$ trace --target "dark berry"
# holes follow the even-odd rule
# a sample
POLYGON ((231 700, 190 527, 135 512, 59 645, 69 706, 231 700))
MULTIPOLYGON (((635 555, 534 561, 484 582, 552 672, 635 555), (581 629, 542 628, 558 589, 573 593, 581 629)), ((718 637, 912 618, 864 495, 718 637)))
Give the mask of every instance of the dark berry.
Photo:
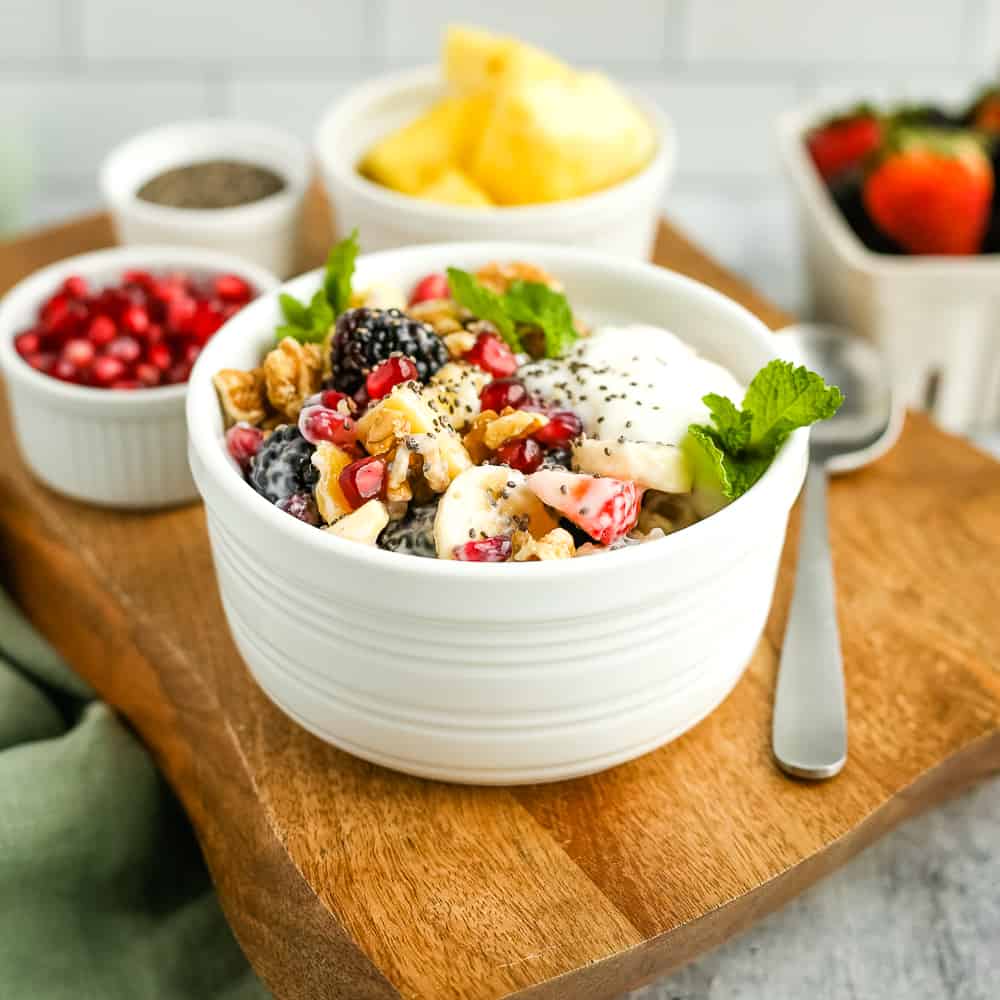
POLYGON ((415 363, 419 380, 426 382, 432 374, 449 361, 449 354, 442 340, 430 327, 407 316, 397 309, 388 310, 357 308, 343 313, 337 321, 331 348, 331 359, 333 371, 333 388, 352 395, 364 386, 367 377, 378 364, 394 354, 405 355, 415 363))
POLYGON ((434 522, 437 510, 437 503, 427 505, 417 506, 411 505, 403 518, 389 523, 379 536, 378 545, 383 549, 426 558, 436 558, 436 551, 433 533, 434 522))
POLYGON ((282 425, 275 430, 262 445, 251 461, 249 480, 254 489, 271 502, 275 503, 295 493, 308 493, 318 480, 319 472, 312 464, 311 458, 315 449, 300 433, 297 427, 290 425, 282 425))
POLYGON ((277 502, 276 506, 281 510, 312 526, 319 526, 322 522, 313 496, 309 493, 295 493, 277 502))

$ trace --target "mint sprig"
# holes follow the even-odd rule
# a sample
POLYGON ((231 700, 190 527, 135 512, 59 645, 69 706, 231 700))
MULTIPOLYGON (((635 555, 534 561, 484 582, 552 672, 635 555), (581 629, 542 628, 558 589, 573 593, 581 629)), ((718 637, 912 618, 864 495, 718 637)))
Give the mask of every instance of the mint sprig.
POLYGON ((572 312, 565 296, 542 283, 519 280, 513 282, 503 295, 499 295, 483 285, 471 274, 458 268, 448 268, 448 277, 451 293, 456 302, 477 317, 493 324, 507 344, 515 351, 523 351, 523 345, 518 327, 529 326, 541 329, 544 339, 546 357, 560 357, 570 348, 578 336, 573 324, 572 312))
POLYGON ((714 394, 707 395, 702 399, 710 411, 712 425, 691 424, 683 446, 693 465, 696 485, 714 487, 729 501, 741 496, 761 478, 787 437, 796 429, 833 416, 844 400, 840 388, 828 386, 818 374, 786 361, 774 360, 759 371, 749 385, 740 409, 729 398, 714 394))
POLYGON ((336 318, 349 307, 355 262, 360 249, 357 228, 347 238, 334 246, 329 252, 323 283, 307 305, 287 294, 279 295, 279 302, 285 322, 276 329, 276 341, 289 336, 302 343, 319 343, 325 339, 336 318))

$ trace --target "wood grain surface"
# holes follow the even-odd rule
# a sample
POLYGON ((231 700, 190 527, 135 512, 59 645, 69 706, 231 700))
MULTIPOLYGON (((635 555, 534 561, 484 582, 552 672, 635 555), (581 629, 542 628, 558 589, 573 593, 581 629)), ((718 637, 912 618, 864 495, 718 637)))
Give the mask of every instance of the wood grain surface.
MULTIPOLYGON (((833 483, 830 506, 850 715, 850 761, 841 776, 823 785, 791 782, 772 766, 768 736, 777 655, 789 597, 794 543, 787 545, 774 607, 764 638, 746 675, 721 708, 678 742, 605 774, 554 785, 507 790, 455 787, 398 775, 354 759, 300 730, 270 705, 251 680, 225 629, 200 507, 146 515, 108 513, 62 499, 31 481, 15 453, 5 406, 0 427, 0 527, 5 581, 26 611, 97 690, 128 718, 150 748, 193 819, 228 918, 253 965, 277 997, 316 1000, 609 998, 666 972, 752 924, 909 816, 1000 768, 1000 464, 912 415, 898 447, 876 466, 833 483)), ((96 216, 0 247, 0 290, 49 260, 111 242, 106 218, 96 216)), ((707 281, 779 326, 786 318, 665 225, 656 248, 657 262, 707 281)), ((317 262, 331 239, 324 206, 314 195, 303 240, 303 264, 317 262)))

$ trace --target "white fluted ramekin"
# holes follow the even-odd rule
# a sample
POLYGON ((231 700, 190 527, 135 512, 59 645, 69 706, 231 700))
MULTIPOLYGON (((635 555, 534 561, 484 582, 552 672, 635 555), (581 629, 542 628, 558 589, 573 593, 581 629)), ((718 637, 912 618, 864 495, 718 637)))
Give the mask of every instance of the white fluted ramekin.
POLYGON ((484 209, 437 203, 395 192, 362 176, 356 167, 374 142, 415 118, 446 93, 446 85, 437 66, 393 73, 362 84, 338 100, 323 117, 316 132, 315 147, 325 185, 335 211, 335 221, 343 233, 359 227, 364 247, 370 251, 422 243, 494 240, 535 241, 601 251, 638 259, 649 259, 666 190, 674 169, 676 142, 671 122, 656 105, 635 94, 631 96, 656 132, 657 150, 648 164, 633 176, 600 192, 560 202, 484 209))
MULTIPOLYGON (((369 761, 421 776, 468 783, 509 784, 555 780, 598 771, 659 747, 689 729, 722 701, 747 665, 766 621, 790 508, 804 479, 807 432, 794 433, 760 482, 727 509, 666 539, 620 551, 563 562, 480 564, 422 559, 347 542, 299 522, 258 496, 243 480, 224 448, 222 418, 211 379, 216 369, 255 366, 280 320, 276 296, 270 293, 237 315, 205 349, 192 374, 188 403, 191 465, 205 504, 217 575, 231 631, 255 678, 276 705, 316 735, 369 761)), ((589 320, 664 324, 746 381, 777 353, 770 332, 749 312, 706 286, 665 270, 600 254, 520 244, 456 244, 413 248, 364 256, 358 263, 357 284, 388 280, 408 288, 425 274, 452 265, 473 268, 498 258, 531 260, 559 275, 575 308, 589 320)), ((304 299, 319 285, 315 271, 285 286, 304 299)))
POLYGON ((149 509, 176 505, 198 498, 187 461, 185 413, 186 384, 125 391, 104 390, 66 383, 32 369, 17 353, 13 345, 15 335, 35 324, 38 308, 69 275, 81 275, 94 288, 119 282, 125 270, 183 271, 197 276, 226 273, 238 274, 263 293, 273 288, 278 280, 267 271, 231 255, 200 249, 164 247, 134 247, 103 250, 68 258, 31 274, 0 299, 0 368, 4 373, 16 436, 22 456, 34 475, 49 487, 72 498, 110 507, 149 509))

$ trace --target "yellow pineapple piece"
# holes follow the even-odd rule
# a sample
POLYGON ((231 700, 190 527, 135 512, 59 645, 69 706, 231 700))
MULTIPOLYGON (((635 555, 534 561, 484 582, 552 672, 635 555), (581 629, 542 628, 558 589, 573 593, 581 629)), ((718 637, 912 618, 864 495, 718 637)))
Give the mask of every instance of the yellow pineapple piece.
POLYGON ((478 207, 489 207, 494 204, 487 194, 479 187, 458 167, 449 167, 434 181, 418 192, 417 197, 439 203, 478 207))
POLYGON ((451 25, 446 30, 442 53, 442 60, 445 78, 452 87, 459 91, 474 92, 495 87, 500 84, 514 81, 565 77, 573 73, 569 66, 540 49, 520 42, 511 37, 464 25, 451 25))
POLYGON ((312 456, 312 464, 320 471, 319 479, 314 489, 314 495, 319 512, 327 524, 331 524, 351 512, 353 508, 347 501, 339 485, 339 475, 354 459, 350 455, 330 442, 320 442, 312 456))
POLYGON ((478 143, 492 103, 492 96, 488 94, 444 98, 414 121, 383 138, 368 151, 358 167, 361 173, 372 180, 403 193, 416 194, 432 183, 450 167, 467 162, 478 143))
POLYGON ((523 204, 554 201, 585 195, 622 181, 642 168, 652 156, 656 142, 650 125, 625 94, 602 73, 584 73, 565 79, 548 79, 514 83, 499 89, 492 114, 479 143, 469 172, 498 204, 523 204))

